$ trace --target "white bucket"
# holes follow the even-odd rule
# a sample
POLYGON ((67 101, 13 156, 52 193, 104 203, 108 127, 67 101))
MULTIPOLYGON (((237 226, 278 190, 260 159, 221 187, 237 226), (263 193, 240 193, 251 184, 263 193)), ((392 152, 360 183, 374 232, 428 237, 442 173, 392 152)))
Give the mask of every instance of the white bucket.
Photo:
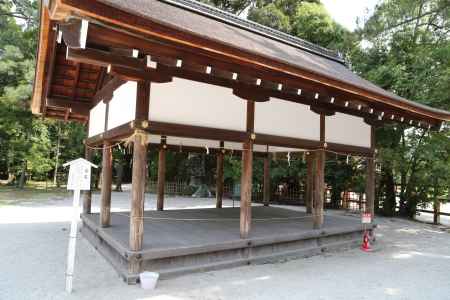
POLYGON ((151 290, 155 289, 159 277, 159 273, 153 272, 149 272, 145 271, 145 272, 140 273, 139 278, 140 276, 140 283, 142 288, 147 290, 151 290))

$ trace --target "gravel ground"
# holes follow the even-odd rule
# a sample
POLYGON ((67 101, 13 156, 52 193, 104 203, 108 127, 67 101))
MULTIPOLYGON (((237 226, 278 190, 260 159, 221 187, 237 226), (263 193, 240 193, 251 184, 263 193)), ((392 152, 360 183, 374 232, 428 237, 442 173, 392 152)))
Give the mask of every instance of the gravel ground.
MULTIPOLYGON (((450 299, 450 232, 445 228, 400 219, 378 218, 377 242, 372 253, 355 250, 274 264, 256 265, 184 276, 160 281, 155 291, 146 291, 137 286, 128 286, 123 283, 109 264, 81 237, 78 242, 73 295, 67 295, 64 291, 64 272, 70 213, 70 200, 60 196, 37 202, 30 201, 0 208, 0 258, 0 299, 143 299, 166 300, 195 299, 388 299, 450 299)), ((167 208, 214 207, 214 199, 168 198, 167 208)), ((129 192, 113 194, 113 210, 126 210, 129 206, 129 192)), ((146 208, 155 207, 155 196, 147 195, 146 208)), ((94 210, 98 210, 98 195, 95 195, 94 210)), ((225 204, 232 207, 232 201, 226 200, 225 204)))

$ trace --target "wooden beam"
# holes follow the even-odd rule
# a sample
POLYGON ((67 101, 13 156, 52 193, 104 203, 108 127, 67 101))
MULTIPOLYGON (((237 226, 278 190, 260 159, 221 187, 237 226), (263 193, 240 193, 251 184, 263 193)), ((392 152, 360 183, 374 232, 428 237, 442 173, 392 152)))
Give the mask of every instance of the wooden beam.
POLYGON ((241 98, 245 100, 251 98, 256 100, 253 101, 260 102, 266 102, 270 100, 270 95, 268 94, 263 94, 261 89, 257 87, 253 87, 249 86, 248 87, 244 86, 245 87, 238 87, 233 89, 233 94, 236 96, 241 98))
MULTIPOLYGON (((251 136, 243 143, 242 160, 241 187, 240 196, 240 235, 242 239, 248 238, 250 232, 252 215, 251 212, 252 192, 253 156, 253 140, 251 136)), ((247 103, 247 116, 246 114, 247 133, 251 135, 254 130, 255 101, 248 100, 247 103)))
POLYGON ((305 201, 306 211, 308 214, 312 214, 313 203, 314 195, 314 175, 315 165, 314 167, 315 159, 315 154, 316 153, 312 152, 306 155, 307 171, 305 201))
POLYGON ((107 68, 108 66, 113 65, 132 68, 137 69, 141 69, 146 65, 143 61, 137 58, 134 58, 130 56, 126 56, 111 52, 92 48, 78 49, 68 48, 66 56, 67 60, 76 61, 74 62, 82 63, 99 66, 107 68))
POLYGON ((112 98, 113 96, 113 92, 121 86, 126 83, 126 81, 118 77, 114 77, 104 85, 95 95, 92 100, 92 107, 94 107, 98 102, 103 101, 104 103, 108 103, 112 98))
POLYGON ((76 67, 74 80, 74 84, 72 88, 72 97, 71 95, 72 100, 74 100, 76 96, 76 93, 79 80, 80 75, 80 71, 81 65, 80 63, 76 63, 75 65, 76 67))
POLYGON ((65 110, 67 109, 71 109, 73 114, 74 113, 81 115, 88 116, 89 116, 89 111, 91 107, 90 103, 78 100, 77 99, 73 100, 69 98, 55 97, 51 97, 46 99, 46 105, 47 107, 51 107, 60 108, 65 110))
POLYGON ((217 156, 216 171, 216 208, 222 208, 222 204, 224 189, 224 151, 219 151, 216 156, 217 156))
POLYGON ((279 136, 264 134, 259 133, 255 133, 256 138, 255 140, 255 144, 267 145, 283 147, 289 147, 301 149, 318 149, 322 144, 318 141, 309 140, 296 138, 291 138, 279 136))
POLYGON ((95 135, 86 139, 86 143, 91 146, 101 145, 104 141, 114 142, 130 136, 132 135, 134 131, 134 127, 133 122, 129 122, 116 127, 100 134, 95 135))
POLYGON ((245 132, 230 130, 212 128, 197 126, 176 124, 152 121, 150 119, 149 126, 145 130, 149 132, 149 133, 170 136, 197 138, 225 141, 243 142, 249 135, 245 132))
POLYGON ((336 111, 331 109, 320 106, 320 104, 315 104, 310 106, 310 110, 318 114, 327 116, 331 116, 335 115, 336 111))
POLYGON ((157 210, 162 211, 164 208, 164 200, 166 168, 166 146, 164 141, 162 141, 161 146, 159 150, 158 169, 157 186, 157 210))
POLYGON ((263 200, 264 206, 269 206, 271 195, 270 171, 270 155, 268 152, 267 154, 264 158, 263 177, 263 200))
MULTIPOLYGON (((119 126, 115 128, 87 139, 87 143, 92 146, 100 144, 105 140, 112 141, 116 141, 131 135, 134 129, 141 129, 153 134, 182 137, 207 139, 214 140, 222 140, 238 142, 243 142, 251 135, 245 132, 204 127, 169 123, 144 121, 148 125, 144 127, 140 122, 130 122, 119 126)), ((316 141, 301 139, 291 138, 255 133, 255 144, 312 150, 319 149, 322 145, 321 141, 316 141)), ((367 156, 373 155, 373 151, 369 148, 333 143, 327 143, 327 150, 354 155, 367 156)), ((195 147, 183 146, 182 149, 186 149, 198 150, 195 147)), ((173 147, 168 145, 169 148, 175 150, 179 149, 179 146, 173 147)), ((203 148, 199 149, 204 152, 203 148)))
POLYGON ((102 181, 101 190, 100 213, 100 223, 102 227, 109 227, 111 223, 111 200, 112 178, 112 152, 111 143, 105 141, 103 145, 102 168, 102 181))
POLYGON ((144 231, 144 219, 145 187, 146 174, 147 156, 146 133, 138 129, 133 136, 133 158, 131 203, 130 222, 130 238, 129 242, 131 251, 138 251, 142 250, 144 231))
POLYGON ((87 37, 88 33, 89 21, 82 19, 72 19, 66 23, 62 23, 59 25, 59 29, 62 33, 63 38, 65 43, 68 47, 80 49, 84 49, 86 47, 87 37))
POLYGON ((126 81, 149 81, 157 83, 167 83, 172 81, 173 77, 169 75, 158 69, 154 69, 142 70, 124 67, 112 65, 109 70, 109 74, 116 76, 126 81))
MULTIPOLYGON (((42 112, 44 117, 46 116, 47 105, 43 105, 48 97, 51 87, 55 65, 56 54, 57 36, 56 31, 53 29, 57 26, 54 22, 50 22, 51 26, 48 36, 50 42, 50 46, 48 47, 47 54, 49 58, 49 61, 47 65, 45 65, 45 74, 43 75, 45 79, 43 90, 41 97, 42 112)), ((41 45, 38 46, 41 48, 41 45)))

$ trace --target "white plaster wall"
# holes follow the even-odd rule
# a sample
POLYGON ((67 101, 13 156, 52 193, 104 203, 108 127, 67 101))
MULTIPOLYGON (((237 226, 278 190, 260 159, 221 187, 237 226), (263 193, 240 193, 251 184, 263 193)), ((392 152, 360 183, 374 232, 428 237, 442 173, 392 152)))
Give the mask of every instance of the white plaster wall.
POLYGON ((89 131, 88 136, 91 137, 104 132, 106 106, 101 100, 97 105, 90 110, 89 125, 89 131))
POLYGON ((325 138, 327 142, 331 142, 336 143, 356 146, 365 147, 370 147, 371 141, 371 129, 370 125, 366 124, 362 118, 357 117, 340 113, 337 113, 333 116, 327 116, 325 122, 325 138))
POLYGON ((112 100, 109 102, 109 106, 108 113, 109 111, 108 122, 108 130, 114 128, 131 121, 135 120, 136 100, 137 83, 129 81, 121 86, 114 92, 112 100))
POLYGON ((269 102, 259 102, 255 104, 255 132, 280 136, 313 140, 320 140, 320 116, 309 109, 309 106, 296 103, 275 98, 271 98, 269 102))
POLYGON ((230 89, 182 79, 174 78, 173 82, 161 84, 152 83, 151 90, 149 116, 150 121, 156 121, 181 124, 233 130, 245 131, 246 123, 246 102, 232 94, 232 90, 230 89))

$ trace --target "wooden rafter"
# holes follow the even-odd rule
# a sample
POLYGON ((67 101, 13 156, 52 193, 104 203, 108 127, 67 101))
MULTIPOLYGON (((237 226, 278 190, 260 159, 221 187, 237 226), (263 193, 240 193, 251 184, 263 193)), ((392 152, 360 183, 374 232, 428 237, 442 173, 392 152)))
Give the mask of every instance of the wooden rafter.
POLYGON ((72 94, 71 98, 74 99, 75 99, 76 95, 76 93, 80 76, 80 73, 81 63, 76 63, 76 65, 74 81, 72 89, 72 94))
MULTIPOLYGON (((158 66, 154 69, 146 67, 146 62, 141 59, 111 53, 95 49, 89 48, 84 50, 68 49, 68 58, 79 62, 95 64, 99 66, 111 66, 111 70, 115 70, 115 74, 129 80, 138 80, 155 79, 160 82, 169 81, 171 76, 232 88, 234 94, 244 99, 252 97, 257 101, 268 101, 271 96, 312 106, 314 112, 330 115, 339 112, 355 115, 363 118, 377 120, 382 113, 386 116, 396 115, 394 119, 384 118, 383 122, 399 122, 401 114, 405 123, 411 120, 416 121, 417 117, 403 112, 390 110, 377 104, 370 106, 359 100, 346 100, 345 96, 328 97, 329 91, 326 95, 313 91, 312 87, 304 88, 303 84, 297 80, 295 84, 291 83, 283 84, 264 78, 253 77, 244 73, 231 72, 232 67, 223 65, 224 69, 210 67, 208 75, 207 71, 209 66, 205 61, 203 65, 197 63, 198 59, 193 61, 182 61, 180 66, 176 66, 179 61, 173 52, 172 57, 162 56, 159 49, 158 55, 151 55, 151 59, 158 66), (158 73, 161 78, 156 79, 158 73), (259 79, 261 85, 257 85, 259 79), (233 76, 238 77, 233 80, 233 76)), ((430 119, 419 119, 424 124, 429 124, 436 126, 430 119)))

